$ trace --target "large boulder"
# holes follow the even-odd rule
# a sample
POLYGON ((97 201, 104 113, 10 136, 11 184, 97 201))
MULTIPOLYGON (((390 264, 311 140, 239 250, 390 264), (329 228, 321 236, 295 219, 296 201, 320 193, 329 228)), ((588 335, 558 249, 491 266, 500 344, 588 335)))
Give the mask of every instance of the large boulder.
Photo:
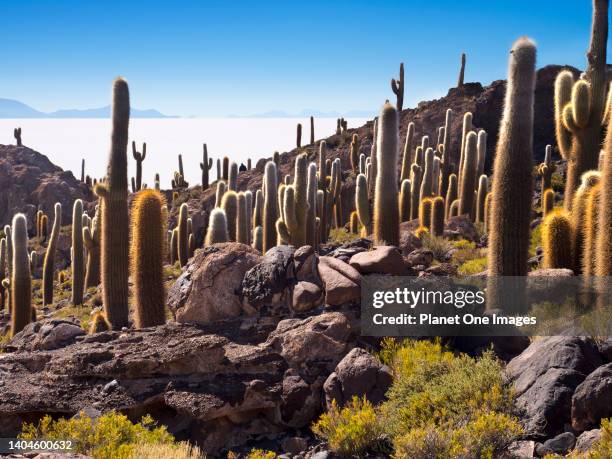
POLYGON ((572 427, 578 431, 582 431, 599 425, 601 419, 605 418, 612 417, 612 362, 601 366, 587 376, 583 382, 577 387, 572 399, 572 427))
POLYGON ((294 269, 293 255, 295 251, 294 247, 286 245, 280 245, 268 250, 259 263, 247 271, 242 282, 242 294, 246 301, 254 308, 260 308, 265 305, 277 305, 283 302, 287 296, 285 291, 287 287, 291 285, 295 278, 294 269))
POLYGON ((391 246, 377 246, 374 250, 361 252, 356 254, 351 257, 349 264, 363 274, 375 273, 396 275, 400 276, 409 274, 409 269, 397 247, 391 246))
POLYGON ((360 296, 361 275, 357 270, 339 259, 327 256, 319 257, 318 272, 319 276, 323 283, 325 290, 325 304, 331 306, 337 306, 359 300, 360 296))
POLYGON ((30 351, 37 350, 49 350, 56 349, 67 346, 76 342, 77 338, 86 334, 84 330, 76 323, 66 320, 51 319, 43 321, 33 322, 28 325, 11 339, 10 344, 10 349, 26 350, 30 351))
POLYGON ((179 323, 185 323, 190 322, 204 324, 220 320, 236 317, 244 313, 252 313, 256 311, 243 302, 241 295, 242 283, 246 272, 261 262, 261 256, 256 250, 245 244, 231 242, 214 245, 197 250, 194 256, 170 290, 168 294, 168 305, 179 323))
POLYGON ((474 224, 467 216, 462 215, 460 216, 451 217, 447 220, 444 234, 446 237, 458 239, 465 239, 472 242, 477 242, 479 238, 478 232, 474 224))
POLYGON ((324 389, 327 408, 330 409, 334 400, 340 407, 351 401, 353 397, 365 397, 374 404, 380 404, 385 398, 385 394, 392 382, 392 374, 390 368, 383 364, 371 354, 360 348, 353 348, 340 362, 324 383, 324 389))
POLYGON ((570 424, 572 396, 577 386, 596 368, 603 363, 593 340, 577 337, 553 336, 536 340, 521 354, 510 361, 506 369, 508 376, 513 383, 517 397, 516 404, 521 413, 528 435, 533 438, 546 438, 561 433, 570 424))

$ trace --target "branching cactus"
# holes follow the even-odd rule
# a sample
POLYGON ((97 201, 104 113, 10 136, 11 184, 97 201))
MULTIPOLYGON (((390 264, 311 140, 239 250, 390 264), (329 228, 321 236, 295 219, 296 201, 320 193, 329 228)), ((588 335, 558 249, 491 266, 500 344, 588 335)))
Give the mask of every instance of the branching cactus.
POLYGON ((32 320, 31 285, 31 275, 28 251, 28 238, 26 217, 22 214, 16 214, 13 219, 12 226, 12 234, 13 256, 12 264, 13 268, 10 281, 11 295, 11 336, 13 336, 24 328, 32 320))
POLYGON ((402 164, 400 178, 400 184, 405 180, 410 179, 411 165, 413 160, 412 156, 414 139, 415 124, 412 122, 410 122, 407 128, 402 160, 402 164))
POLYGON ((129 231, 127 196, 127 150, 129 118, 130 114, 129 91, 126 80, 119 78, 114 81, 113 90, 111 151, 109 157, 106 182, 97 184, 94 191, 100 198, 102 222, 101 251, 101 273, 103 296, 103 303, 106 317, 113 329, 120 329, 128 325, 128 315, 129 231))
POLYGON ((562 211, 558 211, 550 214, 544 221, 542 225, 543 268, 567 268, 572 269, 574 265, 572 250, 572 231, 570 219, 568 214, 562 211))
POLYGON ((370 205, 368 197, 368 188, 366 179, 363 174, 358 174, 356 182, 355 206, 362 228, 362 236, 368 236, 371 232, 371 227, 372 223, 370 205))
POLYGON ((57 246, 62 219, 62 207, 60 203, 56 203, 54 207, 54 221, 51 234, 45 255, 43 269, 43 305, 51 305, 53 302, 54 263, 57 246))
POLYGON ((552 176, 555 170, 555 166, 552 162, 552 146, 547 144, 545 151, 545 158, 543 163, 538 166, 538 173, 541 177, 541 194, 543 197, 546 190, 552 187, 552 176))
POLYGON ((451 174, 449 177, 447 191, 446 189, 445 208, 445 216, 447 221, 451 217, 450 212, 450 207, 455 200, 457 199, 458 195, 458 182, 456 174, 451 174))
POLYGON ((138 191, 142 189, 142 163, 145 159, 146 155, 146 143, 143 143, 142 152, 137 152, 136 145, 134 141, 132 141, 132 149, 133 157, 136 162, 136 173, 135 186, 135 190, 138 191))
POLYGON ((377 137, 377 164, 376 185, 374 201, 374 240, 376 245, 399 245, 399 215, 397 185, 398 124, 398 112, 391 104, 387 103, 383 106, 380 116, 380 124, 377 137))
POLYGON ((82 224, 83 208, 83 202, 78 198, 74 203, 73 207, 72 222, 72 263, 71 267, 72 271, 72 302, 74 306, 83 304, 84 282, 84 276, 83 241, 83 228, 82 224))
POLYGON ((132 230, 130 255, 131 263, 131 278, 133 282, 134 306, 135 312, 134 316, 136 328, 142 328, 165 324, 165 299, 163 265, 164 251, 164 240, 166 232, 166 224, 163 209, 165 202, 161 194, 153 190, 143 190, 137 194, 133 202, 131 231, 132 230))
POLYGON ((16 145, 18 146, 22 146, 22 140, 21 136, 22 132, 22 128, 20 127, 16 128, 14 128, 14 136, 16 140, 16 145))
POLYGON ((209 189, 209 172, 213 166, 213 160, 208 158, 208 154, 206 142, 203 145, 203 159, 201 163, 200 162, 200 167, 202 171, 202 191, 209 189))
POLYGON ((228 227, 227 222, 226 215, 223 209, 219 208, 216 208, 212 210, 209 220, 209 223, 206 236, 205 245, 209 246, 213 244, 227 242, 229 241, 228 227))
POLYGON ((412 198, 411 191, 411 184, 410 180, 406 179, 401 182, 399 200, 400 222, 402 222, 410 220, 411 202, 412 198))
POLYGON ((100 283, 100 245, 101 227, 100 208, 98 205, 92 222, 91 227, 83 227, 83 238, 84 244, 87 249, 87 262, 85 282, 85 289, 98 286, 100 283))
MULTIPOLYGON (((488 259, 489 276, 525 276, 527 271, 532 195, 532 173, 531 168, 533 153, 532 148, 534 107, 536 46, 527 38, 521 38, 514 43, 510 54, 508 78, 502 121, 501 121, 494 166, 489 234, 488 259)), ((492 296, 494 305, 497 299, 492 296)))
POLYGON ((557 142, 561 155, 568 161, 567 178, 564 200, 565 210, 571 210, 573 196, 580 183, 580 177, 585 171, 597 169, 606 100, 607 75, 606 70, 606 48, 608 32, 608 0, 594 0, 590 47, 587 53, 588 65, 582 79, 575 81, 571 71, 564 70, 559 73, 555 82, 555 121, 557 142))
POLYGON ((396 96, 396 109, 399 115, 401 112, 403 107, 404 89, 404 67, 403 63, 400 63, 399 76, 399 80, 393 79, 391 81, 391 87, 393 92, 396 96))
POLYGON ((441 196, 437 196, 431 200, 431 221, 430 226, 432 235, 438 237, 442 236, 444 232, 445 212, 445 204, 444 200, 441 196))

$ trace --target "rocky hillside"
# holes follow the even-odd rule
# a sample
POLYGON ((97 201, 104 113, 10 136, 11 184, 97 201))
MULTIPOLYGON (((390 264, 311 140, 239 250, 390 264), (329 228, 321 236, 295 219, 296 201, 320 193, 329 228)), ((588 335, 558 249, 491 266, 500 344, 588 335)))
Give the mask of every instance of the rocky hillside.
POLYGON ((72 217, 72 205, 75 200, 93 201, 94 197, 89 187, 75 178, 72 172, 63 170, 51 162, 45 155, 24 146, 0 145, 0 225, 10 224, 13 215, 18 212, 25 212, 32 233, 32 225, 35 220, 36 210, 41 209, 52 217, 54 204, 59 201, 62 205, 63 211, 62 219, 64 224, 70 224, 72 217))

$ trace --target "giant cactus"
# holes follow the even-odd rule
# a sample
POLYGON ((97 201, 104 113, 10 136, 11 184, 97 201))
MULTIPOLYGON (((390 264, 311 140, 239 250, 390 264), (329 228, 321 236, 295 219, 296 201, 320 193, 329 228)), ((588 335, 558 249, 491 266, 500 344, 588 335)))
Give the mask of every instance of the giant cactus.
POLYGON ((22 214, 16 214, 13 219, 12 226, 12 234, 13 256, 12 264, 13 268, 10 281, 11 295, 11 336, 13 336, 24 328, 27 324, 31 322, 32 316, 31 289, 31 276, 29 259, 28 254, 28 238, 26 217, 22 214))
POLYGON ((111 146, 105 183, 99 182, 95 188, 95 192, 100 198, 102 223, 101 242, 101 272, 103 296, 103 303, 106 317, 113 329, 120 329, 128 324, 128 317, 129 231, 127 196, 127 153, 128 131, 130 111, 129 92, 127 82, 120 77, 113 82, 112 127, 111 146))
POLYGON ((477 150, 477 136, 475 132, 471 131, 467 136, 464 155, 464 160, 461 180, 460 195, 459 197, 460 201, 459 214, 473 217, 474 196, 474 192, 476 188, 477 150))
POLYGON ((307 187, 308 177, 308 156, 304 153, 296 157, 294 180, 293 185, 287 187, 285 192, 282 219, 277 222, 277 231, 289 236, 288 242, 296 247, 300 247, 307 244, 307 231, 308 199, 307 187))
POLYGON ((587 53, 588 63, 587 68, 581 79, 575 82, 571 71, 564 70, 559 73, 555 82, 555 119, 557 143, 561 154, 568 162, 567 177, 564 200, 565 210, 571 210, 573 196, 580 183, 580 177, 585 171, 597 169, 605 107, 606 89, 608 82, 606 66, 606 48, 608 32, 608 0, 593 0, 593 14, 590 46, 587 53))
POLYGON ((596 243, 596 252, 595 275, 600 276, 612 276, 612 229, 610 223, 612 220, 612 129, 609 128, 607 132, 603 162, 600 196, 598 232, 596 243))
POLYGON ((413 158, 412 157, 414 138, 415 124, 412 122, 410 122, 407 128, 402 159, 402 164, 400 178, 400 184, 405 180, 410 179, 410 175, 412 162, 413 158))
POLYGON ((72 302, 74 306, 83 304, 84 282, 84 277, 83 240, 83 228, 82 224, 83 218, 83 203, 79 198, 74 203, 73 207, 72 222, 72 263, 71 267, 72 271, 72 302))
MULTIPOLYGON (((527 259, 530 239, 529 235, 531 218, 532 188, 531 166, 533 153, 532 148, 534 107, 536 46, 527 38, 521 38, 514 43, 510 55, 508 77, 503 116, 501 121, 494 166, 489 236, 488 255, 489 276, 525 276, 527 272, 527 259)), ((494 294, 491 299, 496 305, 496 299, 494 294)))
POLYGON ((152 190, 143 190, 137 194, 133 202, 131 231, 132 230, 130 255, 131 261, 131 276, 133 283, 135 322, 136 328, 143 328, 165 324, 165 313, 164 309, 165 301, 163 266, 164 250, 164 241, 166 233, 164 213, 162 209, 165 204, 165 200, 159 192, 152 190))
POLYGON ((577 275, 581 273, 581 261, 584 250, 584 245, 587 225, 586 221, 587 205, 590 192, 600 181, 601 175, 599 171, 587 171, 582 176, 580 185, 574 194, 571 207, 572 209, 570 215, 572 226, 572 253, 574 257, 574 265, 571 267, 577 275))
POLYGON ((54 221, 51 234, 45 255, 43 267, 43 305, 52 305, 53 300, 54 262, 62 219, 62 207, 60 203, 56 203, 54 207, 54 221))
POLYGON ((398 124, 398 111, 388 101, 383 107, 379 118, 380 122, 377 137, 377 164, 376 185, 374 203, 374 240, 377 245, 399 245, 399 215, 397 185, 398 124))
POLYGON ((368 188, 366 179, 363 174, 359 174, 356 181, 355 204, 356 210, 363 229, 363 236, 368 236, 371 232, 371 227, 372 223, 370 205, 368 198, 368 188))

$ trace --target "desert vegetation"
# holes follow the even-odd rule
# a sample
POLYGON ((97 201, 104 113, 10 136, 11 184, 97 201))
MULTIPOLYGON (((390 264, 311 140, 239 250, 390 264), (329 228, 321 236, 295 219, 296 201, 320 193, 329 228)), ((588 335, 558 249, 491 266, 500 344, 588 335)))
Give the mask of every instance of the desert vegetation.
MULTIPOLYGON (((443 103, 471 97, 463 53, 457 85, 436 109, 427 126, 419 126, 418 109, 404 109, 404 63, 390 83, 395 100, 386 100, 377 118, 356 129, 340 118, 333 136, 317 140, 312 116, 308 145, 302 124, 296 126, 296 149, 239 165, 228 156, 216 157, 202 144, 201 184, 187 183, 181 153, 169 184, 147 168, 147 143, 129 145, 130 88, 121 76, 112 83, 112 125, 106 175, 96 178, 86 174, 85 162, 62 202, 23 206, 11 215, 0 235, 0 335, 0 420, 0 437, 75 439, 78 452, 98 458, 187 457, 221 454, 231 457, 326 457, 379 455, 402 458, 481 458, 516 453, 605 459, 612 454, 612 375, 609 332, 610 298, 598 297, 590 320, 604 326, 597 336, 509 337, 478 342, 460 339, 362 340, 358 328, 361 281, 368 275, 437 276, 471 276, 487 278, 487 308, 493 310, 503 301, 495 280, 502 276, 582 276, 589 281, 612 277, 612 94, 606 62, 608 0, 594 0, 587 68, 579 77, 569 68, 555 69, 553 108, 555 138, 541 152, 534 152, 537 45, 527 37, 518 38, 510 49, 504 99, 496 133, 477 127, 478 113, 458 111, 443 103), (135 161, 136 177, 128 177, 129 160, 135 161)), ((0 146, 3 156, 40 155, 22 144, 22 128, 15 128, 16 146, 0 146)))

